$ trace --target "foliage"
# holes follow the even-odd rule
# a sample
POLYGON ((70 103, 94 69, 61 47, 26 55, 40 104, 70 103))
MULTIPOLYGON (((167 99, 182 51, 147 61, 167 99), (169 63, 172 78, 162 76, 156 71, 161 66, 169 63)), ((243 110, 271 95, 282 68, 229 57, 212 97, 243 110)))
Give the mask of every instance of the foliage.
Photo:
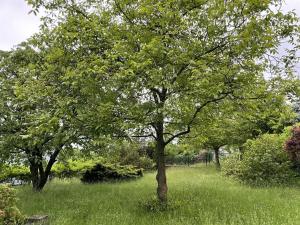
POLYGON ((29 181, 31 180, 31 175, 29 170, 28 167, 24 166, 8 166, 6 165, 2 167, 0 175, 0 181, 8 181, 12 179, 15 179, 28 182, 29 181))
POLYGON ((117 157, 114 161, 121 164, 122 165, 131 165, 144 169, 153 169, 155 165, 153 159, 150 158, 149 155, 153 154, 148 146, 142 146, 138 144, 137 144, 122 142, 117 148, 117 157))
POLYGON ((175 154, 177 155, 170 154, 166 155, 166 163, 169 164, 184 164, 189 165, 197 162, 197 154, 195 154, 188 152, 183 152, 185 153, 175 154))
POLYGON ((242 164, 241 157, 241 153, 233 153, 227 157, 226 158, 223 162, 222 173, 223 174, 227 176, 234 177, 234 178, 238 178, 242 177, 242 170, 241 166, 242 164))
POLYGON ((141 169, 137 169, 131 166, 112 165, 102 164, 97 164, 91 169, 86 171, 83 175, 81 179, 82 182, 87 183, 93 183, 118 180, 126 180, 141 177, 143 174, 141 169))
POLYGON ((133 165, 138 167, 139 168, 146 170, 151 170, 155 168, 155 164, 153 160, 148 157, 144 156, 142 156, 141 158, 140 156, 138 163, 135 165, 134 163, 133 165))
MULTIPOLYGON (((87 170, 93 168, 94 165, 98 163, 103 163, 105 159, 97 157, 99 158, 89 159, 68 159, 67 161, 63 162, 59 162, 54 165, 50 175, 53 177, 66 178, 71 177, 78 176, 82 174, 87 170)), ((24 181, 30 181, 31 179, 31 175, 30 171, 27 166, 5 166, 1 172, 0 179, 0 180, 4 181, 8 181, 11 179, 18 179, 24 181)))
POLYGON ((225 175, 231 176, 235 177, 244 182, 254 185, 282 184, 294 181, 295 173, 291 169, 291 163, 286 152, 284 150, 284 143, 286 139, 285 135, 270 134, 266 134, 254 140, 248 140, 244 146, 244 153, 242 156, 234 155, 225 160, 223 171, 225 175))
POLYGON ((15 190, 10 187, 6 185, 0 185, 0 224, 3 225, 19 225, 23 224, 24 220, 24 216, 22 216, 20 212, 16 206, 17 201, 16 198, 16 194, 15 190))
POLYGON ((70 159, 64 162, 60 162, 55 165, 54 166, 51 175, 55 177, 64 178, 68 178, 82 175, 84 173, 95 166, 95 164, 101 163, 105 163, 104 159, 100 157, 92 159, 75 159, 77 160, 70 159))
POLYGON ((294 126, 291 132, 292 134, 290 138, 290 139, 287 140, 285 144, 285 149, 289 155, 291 160, 294 165, 293 165, 298 172, 300 172, 300 127, 298 126, 294 126))
POLYGON ((1 95, 0 100, 1 104, 0 111, 0 151, 1 159, 14 163, 21 163, 29 166, 34 190, 41 190, 46 183, 52 167, 61 151, 72 149, 71 143, 74 143, 77 135, 73 125, 73 112, 67 99, 68 91, 68 87, 61 84, 60 76, 51 72, 49 73, 40 69, 46 64, 44 55, 46 52, 41 49, 38 52, 31 41, 19 45, 16 49, 0 57, 0 81, 1 95), (61 90, 60 94, 57 93, 61 90))
MULTIPOLYGON (((50 175, 50 179, 55 177, 60 178, 65 178, 78 177, 83 175, 87 170, 91 170, 96 164, 107 165, 115 165, 116 163, 111 164, 105 159, 101 157, 95 157, 91 158, 71 158, 64 161, 60 161, 54 165, 52 169, 50 175)), ((0 181, 10 182, 14 179, 24 182, 31 182, 31 175, 30 171, 27 166, 20 166, 14 165, 9 166, 5 165, 1 170, 0 177, 0 181)), ((132 166, 142 169, 146 169, 150 170, 154 168, 153 160, 152 160, 147 157, 143 156, 139 157, 137 162, 133 161, 132 163, 137 163, 135 164, 122 164, 122 162, 120 166, 126 168, 132 168, 132 166)))
MULTIPOLYGON (((165 147, 191 131, 195 123, 200 123, 207 118, 205 112, 208 106, 213 106, 224 100, 255 99, 266 91, 264 71, 269 68, 269 56, 275 54, 282 40, 288 39, 291 45, 295 46, 299 29, 296 16, 292 12, 281 13, 281 0, 267 0, 262 2, 255 0, 238 0, 184 1, 168 0, 164 1, 150 0, 137 1, 133 0, 120 1, 112 0, 59 1, 51 0, 27 0, 36 10, 42 7, 49 11, 49 16, 44 20, 42 46, 50 46, 48 50, 46 71, 64 71, 62 83, 70 85, 70 90, 79 90, 74 95, 84 97, 90 107, 81 107, 90 136, 97 136, 107 127, 116 137, 131 137, 155 140, 157 161, 159 190, 162 198, 166 199, 167 188, 164 159, 165 147), (103 121, 108 122, 103 127, 103 121)), ((289 66, 293 57, 286 57, 285 71, 289 71, 289 66)), ((281 72, 273 66, 270 71, 281 72)), ((294 56, 290 50, 287 56, 294 56)))
POLYGON ((192 164, 197 162, 197 159, 198 153, 195 152, 195 150, 193 150, 192 146, 185 144, 170 144, 166 149, 166 159, 165 159, 167 164, 185 164, 187 165, 192 164))

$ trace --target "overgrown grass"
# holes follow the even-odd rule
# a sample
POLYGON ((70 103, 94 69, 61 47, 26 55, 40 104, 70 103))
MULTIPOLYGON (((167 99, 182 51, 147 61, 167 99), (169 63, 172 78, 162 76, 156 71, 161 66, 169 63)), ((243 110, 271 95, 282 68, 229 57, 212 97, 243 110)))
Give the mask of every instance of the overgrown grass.
POLYGON ((171 204, 171 209, 163 212, 147 210, 145 206, 155 195, 156 182, 154 173, 148 173, 141 179, 127 182, 86 185, 82 184, 77 179, 67 180, 55 180, 48 184, 43 193, 33 193, 28 185, 18 189, 18 196, 20 200, 18 204, 21 210, 28 215, 35 214, 46 214, 50 216, 51 225, 151 225, 157 225, 161 224, 168 225, 234 225, 300 225, 300 188, 293 187, 251 188, 223 178, 213 167, 202 166, 186 168, 181 167, 168 169, 169 197, 171 204))

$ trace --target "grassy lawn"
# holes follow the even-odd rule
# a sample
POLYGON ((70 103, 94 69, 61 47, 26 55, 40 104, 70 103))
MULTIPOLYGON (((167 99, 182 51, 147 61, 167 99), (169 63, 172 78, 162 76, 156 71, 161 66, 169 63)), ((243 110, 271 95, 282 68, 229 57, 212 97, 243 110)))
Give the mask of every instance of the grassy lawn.
POLYGON ((249 224, 256 225, 300 225, 300 188, 250 188, 224 178, 216 172, 212 166, 206 167, 202 165, 197 167, 180 167, 168 169, 169 193, 169 198, 173 205, 170 210, 164 212, 150 211, 144 207, 145 203, 155 197, 155 173, 148 173, 141 179, 124 183, 85 185, 76 179, 68 180, 55 180, 48 184, 43 193, 32 193, 30 187, 26 186, 18 189, 19 205, 21 211, 28 215, 35 214, 46 214, 50 216, 51 225, 150 225, 157 225, 161 224, 168 225, 223 225, 228 224, 245 225, 249 224))

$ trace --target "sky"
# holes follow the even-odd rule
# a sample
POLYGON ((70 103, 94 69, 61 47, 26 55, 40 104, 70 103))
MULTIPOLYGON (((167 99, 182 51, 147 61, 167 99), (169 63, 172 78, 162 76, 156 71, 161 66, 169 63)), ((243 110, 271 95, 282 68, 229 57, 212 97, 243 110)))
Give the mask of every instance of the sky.
MULTIPOLYGON (((28 38, 33 34, 39 30, 40 23, 39 18, 33 14, 28 14, 30 10, 29 6, 25 2, 25 0, 0 0, 0 50, 9 50, 15 46, 28 38)), ((300 16, 300 0, 285 0, 286 4, 283 10, 291 10, 295 9, 298 15, 300 16)))

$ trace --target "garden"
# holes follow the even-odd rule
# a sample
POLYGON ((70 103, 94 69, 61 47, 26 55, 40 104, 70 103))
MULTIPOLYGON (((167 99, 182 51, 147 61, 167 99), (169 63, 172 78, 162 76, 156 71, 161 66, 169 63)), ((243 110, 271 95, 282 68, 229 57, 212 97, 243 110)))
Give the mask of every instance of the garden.
POLYGON ((178 0, 123 0, 26 0, 33 14, 42 13, 40 31, 8 51, 0 51, 0 225, 22 225, 37 224, 60 225, 131 225, 138 224, 153 225, 166 224, 241 225, 295 225, 300 224, 300 86, 299 72, 300 20, 295 11, 282 11, 284 2, 280 0, 209 0, 184 1, 178 0))

